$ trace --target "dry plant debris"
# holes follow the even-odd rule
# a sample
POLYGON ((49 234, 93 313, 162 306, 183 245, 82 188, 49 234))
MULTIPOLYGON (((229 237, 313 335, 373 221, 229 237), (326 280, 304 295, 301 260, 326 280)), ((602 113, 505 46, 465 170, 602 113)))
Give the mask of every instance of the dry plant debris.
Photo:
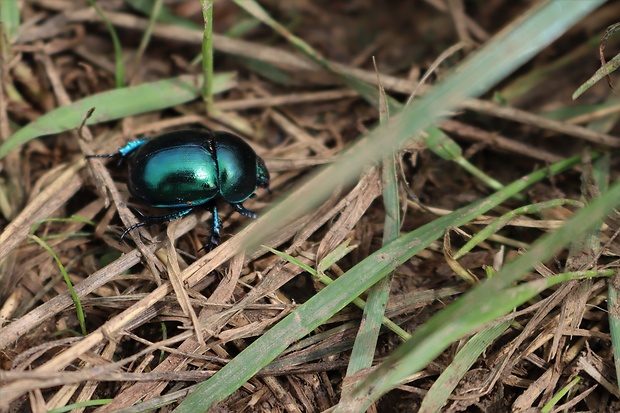
MULTIPOLYGON (((0 136, 4 142, 29 123, 41 128, 36 138, 18 144, 0 162, 0 410, 44 412, 74 404, 75 411, 137 411, 146 407, 171 412, 195 389, 325 287, 326 277, 337 279, 381 248, 386 230, 386 184, 381 165, 367 165, 355 185, 342 185, 315 209, 266 239, 264 247, 245 248, 241 240, 248 220, 227 207, 222 207, 223 243, 213 251, 203 251, 210 213, 197 213, 169 224, 139 230, 120 245, 117 236, 137 219, 133 211, 154 212, 129 200, 124 167, 85 161, 84 154, 112 152, 131 139, 183 128, 229 129, 244 135, 265 162, 272 175, 271 192, 259 190, 246 207, 262 211, 309 178, 315 168, 336 162, 350 144, 389 114, 390 99, 403 104, 431 92, 456 66, 529 8, 529 2, 440 0, 413 2, 330 1, 259 2, 270 15, 328 60, 323 67, 231 1, 215 1, 214 30, 217 114, 206 115, 203 100, 182 96, 198 82, 202 8, 200 0, 163 0, 161 20, 150 27, 148 13, 155 1, 101 0, 96 2, 118 34, 126 67, 124 86, 136 88, 147 84, 155 95, 168 93, 182 83, 175 100, 125 116, 114 115, 85 127, 36 124, 58 109, 114 89, 116 70, 110 33, 95 10, 84 0, 25 0, 18 2, 21 20, 15 37, 2 39, 0 109, 0 136), (376 105, 371 104, 341 78, 342 73, 376 88, 376 105), (79 297, 85 320, 82 324, 69 288, 79 297), (379 100, 379 83, 391 98, 379 100)), ((590 14, 513 75, 437 124, 445 142, 434 147, 431 139, 414 139, 396 152, 396 234, 406 234, 492 194, 498 188, 578 154, 583 159, 564 172, 546 178, 458 228, 451 227, 397 268, 383 287, 390 292, 378 341, 368 349, 374 367, 383 363, 415 331, 456 300, 529 249, 541 236, 558 230, 617 179, 617 163, 610 153, 620 146, 617 97, 602 81, 574 102, 569 97, 597 68, 597 40, 620 10, 619 2, 609 2, 590 14), (446 141, 458 146, 459 156, 441 155, 446 141)), ((534 262, 519 284, 541 285, 559 274, 573 274, 564 282, 544 287, 526 301, 449 345, 438 357, 370 405, 368 411, 393 412, 620 411, 619 390, 608 317, 617 317, 618 218, 612 214, 543 262, 534 262), (430 399, 437 388, 444 389, 443 399, 430 399), (475 355, 468 364, 460 358, 468 350, 475 355), (468 366, 460 373, 455 360, 468 366)), ((358 331, 368 321, 359 308, 350 304, 295 343, 210 411, 321 412, 355 396, 351 387, 371 377, 374 368, 360 368, 349 375, 358 331)), ((606 38, 606 51, 617 48, 618 40, 606 38)), ((99 106, 92 116, 106 116, 108 108, 99 106)), ((372 301, 373 291, 358 298, 372 301)), ((86 112, 66 114, 84 119, 86 112)))

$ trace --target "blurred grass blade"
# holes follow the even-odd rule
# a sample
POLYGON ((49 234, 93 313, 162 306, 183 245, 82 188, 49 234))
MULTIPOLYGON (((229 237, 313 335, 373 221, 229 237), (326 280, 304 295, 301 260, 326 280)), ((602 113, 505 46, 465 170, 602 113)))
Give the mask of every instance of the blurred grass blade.
POLYGON ((551 80, 561 70, 572 70, 570 65, 575 63, 578 59, 586 57, 594 51, 599 44, 600 39, 598 35, 592 37, 587 41, 565 54, 554 58, 544 63, 509 81, 507 85, 503 86, 497 94, 500 100, 510 106, 512 102, 534 90, 539 90, 545 87, 545 83, 551 80))
POLYGON ((378 162, 396 146, 401 145, 413 136, 417 136, 470 97, 483 93, 560 35, 580 18, 605 0, 593 0, 586 2, 570 2, 570 8, 562 1, 543 1, 539 3, 469 57, 430 92, 391 118, 386 124, 374 129, 343 154, 338 162, 324 168, 273 208, 253 225, 252 231, 248 235, 247 247, 256 248, 269 236, 295 219, 321 205, 338 185, 348 185, 357 179, 363 167, 371 162, 378 162))
POLYGON ((453 212, 400 237, 363 260, 318 293, 251 344, 199 388, 177 407, 176 413, 203 412, 235 391, 260 370, 278 356, 292 343, 308 334, 377 282, 389 274, 398 266, 442 236, 448 226, 460 226, 480 215, 533 184, 547 177, 549 172, 555 174, 578 163, 580 158, 573 157, 537 171, 515 182, 493 195, 453 212))
MULTIPOLYGON (((251 15, 273 29, 309 58, 321 66, 338 75, 342 81, 357 92, 374 107, 379 107, 381 103, 375 87, 365 82, 348 75, 334 65, 306 42, 293 34, 281 24, 270 16, 255 0, 234 0, 236 4, 242 8, 251 15)), ((401 109, 402 105, 394 99, 385 94, 387 108, 390 113, 395 113, 401 109)))
POLYGON ((213 51, 213 14, 214 0, 201 0, 204 24, 203 29, 202 52, 202 59, 203 79, 206 79, 203 83, 203 98, 208 114, 214 114, 216 110, 213 97, 213 87, 212 83, 214 58, 213 51))
POLYGON ((620 270, 617 270, 617 274, 614 275, 608 286, 609 314, 609 323, 613 349, 615 370, 617 375, 616 382, 620 388, 620 309, 620 270))
MULTIPOLYGON (((94 124, 163 109, 190 101, 200 96, 200 89, 201 79, 193 76, 184 75, 179 77, 103 92, 77 101, 70 105, 60 107, 44 115, 20 129, 0 146, 0 159, 4 158, 9 152, 35 138, 46 135, 54 134, 76 128, 80 125, 85 115, 91 108, 96 107, 95 113, 87 121, 88 125, 94 124)), ((219 93, 235 86, 234 73, 225 73, 214 76, 214 90, 219 93)))
POLYGON ((324 273, 329 268, 340 260, 354 250, 358 246, 349 246, 350 242, 350 239, 346 239, 323 258, 317 265, 317 273, 324 273))
MULTIPOLYGON (((446 135, 443 131, 436 127, 430 127, 422 138, 429 149, 436 155, 443 159, 453 161, 489 187, 497 191, 503 188, 503 184, 488 175, 476 167, 463 156, 461 147, 453 140, 446 135)), ((515 199, 524 200, 520 193, 515 196, 515 199)))
MULTIPOLYGON (((356 388, 357 397, 346 407, 335 410, 340 412, 355 411, 362 411, 383 394, 405 381, 407 377, 423 368, 449 346, 453 342, 489 322, 508 313, 515 307, 551 285, 539 285, 534 283, 547 283, 553 279, 553 283, 574 279, 575 273, 568 273, 509 288, 510 285, 518 281, 530 271, 533 266, 549 259, 560 249, 564 247, 585 231, 594 227, 620 204, 620 184, 616 183, 610 190, 577 213, 555 232, 544 236, 533 244, 531 250, 507 264, 492 278, 471 290, 464 296, 433 317, 413 334, 411 339, 401 346, 365 381, 356 388), (459 317, 459 324, 450 323, 456 317, 459 317)), ((593 271, 582 274, 600 275, 593 271)))
MULTIPOLYGON (((382 321, 390 294, 392 283, 393 273, 390 273, 370 288, 362 318, 365 321, 361 323, 356 336, 346 374, 350 378, 360 371, 371 366, 374 359, 382 321)), ((400 208, 396 153, 397 148, 393 148, 393 152, 382 160, 382 193, 385 212, 382 245, 384 246, 400 236, 400 208)), ((381 124, 385 123, 389 118, 389 112, 387 104, 387 97, 377 70, 379 90, 379 114, 381 124)), ((342 393, 342 399, 353 389, 352 385, 344 385, 342 393)))
POLYGON ((142 35, 142 38, 131 63, 131 68, 129 71, 128 83, 133 84, 133 76, 135 76, 137 69, 141 64, 143 55, 152 37, 152 33, 163 4, 163 0, 154 0, 147 26, 142 35))
MULTIPOLYGON (((170 24, 190 29, 201 30, 201 26, 196 24, 190 20, 178 16, 172 13, 166 7, 162 7, 155 21, 163 23, 170 24)), ((153 0, 125 0, 125 3, 147 16, 151 16, 153 8, 153 0)))
MULTIPOLYGON (((555 39, 582 17, 605 1, 592 0, 587 2, 543 1, 537 4, 468 59, 428 94, 405 109, 386 124, 374 130, 361 139, 334 164, 325 168, 254 223, 244 239, 244 247, 251 248, 260 245, 263 241, 286 225, 324 202, 337 185, 348 185, 357 178, 362 168, 370 162, 382 160, 396 146, 434 124, 441 117, 470 97, 483 93, 555 39)), ((476 215, 492 207, 491 205, 517 193, 535 180, 531 175, 529 182, 517 181, 494 196, 439 219, 416 232, 416 243, 412 245, 410 237, 401 237, 379 251, 387 255, 373 255, 370 261, 363 260, 356 271, 351 270, 358 278, 341 277, 302 306, 305 316, 292 320, 289 316, 248 347, 191 395, 177 408, 178 412, 196 412, 208 410, 212 404, 222 400, 242 385, 260 369, 285 349, 290 342, 306 334, 392 270, 406 255, 398 255, 403 249, 407 256, 420 250, 419 240, 441 236, 446 224, 457 225, 469 218, 469 214, 476 215), (334 298, 328 302, 325 297, 334 298)), ((560 165, 568 166, 567 161, 554 165, 557 172, 560 165)), ((296 311, 295 318, 301 313, 296 311)))
POLYGON ((1 30, 0 35, 3 37, 0 40, 0 44, 4 44, 5 40, 9 46, 14 43, 17 38, 20 24, 20 16, 19 1, 3 1, 0 5, 0 24, 1 30))

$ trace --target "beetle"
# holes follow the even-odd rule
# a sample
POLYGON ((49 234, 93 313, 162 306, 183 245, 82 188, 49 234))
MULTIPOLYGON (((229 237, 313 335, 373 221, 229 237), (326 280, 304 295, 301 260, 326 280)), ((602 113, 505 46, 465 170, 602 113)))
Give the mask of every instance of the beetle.
POLYGON ((244 140, 230 132, 199 130, 180 130, 163 133, 158 136, 131 141, 114 153, 110 154, 88 155, 87 158, 119 158, 128 160, 129 173, 127 182, 130 193, 139 203, 152 207, 170 209, 171 212, 156 216, 146 216, 144 220, 127 228, 120 237, 120 241, 132 230, 139 227, 173 220, 187 215, 197 207, 206 206, 211 209, 213 220, 210 247, 218 246, 219 242, 221 225, 217 210, 216 201, 221 198, 228 203, 238 212, 250 218, 256 218, 257 214, 243 206, 243 202, 253 195, 258 187, 268 188, 270 181, 269 173, 264 162, 244 140))

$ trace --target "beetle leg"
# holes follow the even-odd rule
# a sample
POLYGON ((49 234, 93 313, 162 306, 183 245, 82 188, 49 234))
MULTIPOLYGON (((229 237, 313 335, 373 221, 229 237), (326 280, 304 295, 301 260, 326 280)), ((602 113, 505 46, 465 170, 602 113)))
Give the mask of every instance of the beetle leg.
POLYGON ((212 251, 215 248, 219 245, 220 237, 220 230, 222 226, 219 217, 217 207, 216 205, 210 205, 209 208, 212 214, 212 230, 210 238, 207 244, 202 247, 199 251, 204 249, 208 252, 212 251))
POLYGON ((212 231, 210 240, 211 248, 215 247, 219 245, 220 235, 220 230, 222 226, 219 218, 217 206, 212 204, 211 208, 212 216, 212 231))
POLYGON ((125 230, 122 234, 119 239, 119 244, 121 244, 125 236, 131 231, 139 227, 147 225, 147 226, 150 225, 147 221, 143 221, 138 223, 137 223, 125 229, 125 230))
POLYGON ((85 158, 89 159, 90 158, 109 158, 122 157, 122 155, 118 152, 114 153, 106 154, 99 154, 85 155, 85 158))
POLYGON ((126 235, 131 231, 137 228, 144 226, 150 226, 157 223, 167 222, 176 219, 180 218, 190 213, 194 209, 192 208, 178 210, 165 214, 157 216, 149 216, 145 217, 144 221, 139 222, 129 227, 124 231, 119 240, 119 243, 121 243, 126 235))
POLYGON ((255 212, 246 208, 241 204, 243 203, 233 203, 232 206, 238 213, 240 213, 245 216, 254 219, 258 218, 258 214, 255 212))

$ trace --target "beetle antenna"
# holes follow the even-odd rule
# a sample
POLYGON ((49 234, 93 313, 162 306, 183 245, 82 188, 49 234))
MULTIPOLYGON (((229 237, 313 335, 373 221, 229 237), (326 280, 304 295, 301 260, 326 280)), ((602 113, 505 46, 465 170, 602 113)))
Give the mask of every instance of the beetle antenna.
POLYGON ((122 154, 118 153, 104 154, 99 154, 85 155, 85 158, 113 158, 118 156, 122 154))

